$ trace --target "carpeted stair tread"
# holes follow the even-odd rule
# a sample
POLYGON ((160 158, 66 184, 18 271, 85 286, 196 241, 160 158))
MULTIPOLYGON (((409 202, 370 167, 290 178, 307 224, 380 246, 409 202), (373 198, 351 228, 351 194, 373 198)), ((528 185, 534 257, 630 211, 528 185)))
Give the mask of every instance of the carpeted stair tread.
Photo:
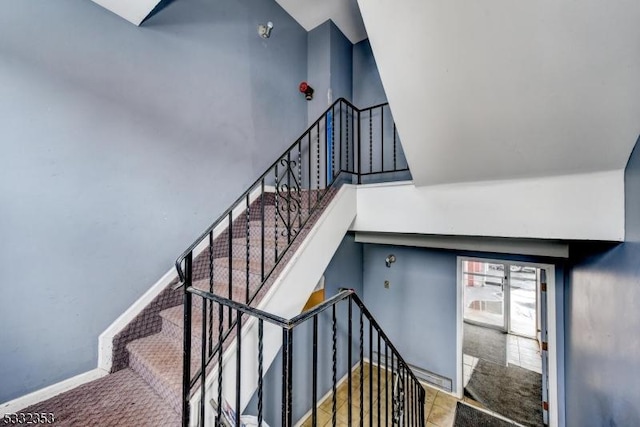
POLYGON ((181 426, 179 413, 167 406, 167 402, 155 392, 149 384, 131 369, 123 369, 117 372, 95 380, 23 409, 22 413, 55 413, 55 422, 51 425, 64 426, 122 426, 155 427, 159 426, 172 427, 181 426))
MULTIPOLYGON (((182 361, 183 357, 182 348, 176 344, 174 340, 162 334, 157 334, 130 342, 127 346, 129 353, 130 367, 151 385, 150 386, 176 411, 180 411, 181 405, 180 400, 182 384, 182 361)), ((197 363, 197 355, 193 353, 192 362, 192 371, 196 371, 197 363)))
MULTIPOLYGON (((184 310, 182 305, 163 310, 160 314, 162 321, 162 328, 161 333, 173 341, 175 345, 179 347, 183 345, 184 310)), ((192 345, 198 349, 200 348, 202 332, 201 332, 203 321, 201 309, 192 309, 191 334, 192 345)))
MULTIPOLYGON (((231 260, 231 266, 233 270, 237 271, 241 271, 246 273, 247 262, 246 257, 233 257, 231 260)), ((253 259, 249 258, 249 270, 250 274, 260 275, 262 266, 260 259, 253 259)), ((228 268, 229 264, 229 257, 224 257, 222 258, 218 258, 214 260, 214 268, 228 268)), ((269 264, 265 258, 265 271, 269 272, 269 269, 275 264, 272 262, 269 264)))

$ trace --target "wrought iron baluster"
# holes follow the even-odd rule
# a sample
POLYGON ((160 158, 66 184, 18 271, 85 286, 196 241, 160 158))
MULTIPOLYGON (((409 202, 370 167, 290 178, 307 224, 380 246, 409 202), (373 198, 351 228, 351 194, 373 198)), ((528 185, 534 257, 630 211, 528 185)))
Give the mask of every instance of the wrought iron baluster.
POLYGON ((265 202, 264 198, 265 188, 265 181, 262 177, 261 184, 261 194, 260 198, 261 202, 261 246, 261 284, 265 279, 265 202))
POLYGON ((380 106, 381 118, 381 172, 385 172, 384 163, 384 106, 380 106))
POLYGON ((264 322, 261 318, 258 321, 258 427, 262 427, 263 415, 263 346, 264 326, 264 322))
POLYGON ((236 326, 237 330, 236 334, 236 388, 235 405, 236 421, 235 419, 236 426, 240 426, 241 398, 241 371, 242 365, 241 366, 242 339, 241 333, 242 323, 242 313, 238 311, 236 315, 236 326))
POLYGON ((312 427, 318 427, 317 412, 317 403, 318 399, 317 395, 318 379, 318 375, 317 371, 318 365, 318 317, 316 314, 313 318, 313 358, 312 381, 312 401, 313 405, 312 410, 312 427))
POLYGON ((217 413, 216 417, 217 421, 217 425, 221 425, 222 413, 221 415, 222 403, 222 395, 223 373, 222 365, 223 341, 222 342, 224 323, 224 312, 222 304, 219 303, 218 306, 219 317, 218 328, 218 338, 219 344, 217 353, 218 375, 217 405, 217 413))
POLYGON ((335 124, 335 109, 332 105, 331 112, 331 176, 329 182, 333 182, 333 179, 336 175, 335 168, 335 128, 334 130, 335 124))
POLYGON ((250 228, 251 218, 249 193, 246 196, 246 282, 245 303, 248 303, 250 299, 250 236, 250 228))
POLYGON ((352 331, 353 327, 352 323, 353 304, 353 300, 350 295, 348 303, 348 385, 348 416, 349 424, 351 424, 352 416, 352 372, 353 368, 352 355, 353 350, 352 349, 352 337, 353 333, 352 331))
POLYGON ((337 172, 340 173, 343 169, 343 165, 342 161, 343 157, 343 122, 343 103, 344 102, 340 101, 339 108, 339 112, 340 116, 339 121, 340 121, 339 140, 339 149, 338 153, 339 159, 339 169, 341 169, 337 172))
POLYGON ((372 121, 372 117, 373 109, 370 109, 369 112, 369 164, 369 172, 371 173, 373 172, 372 168, 373 162, 373 136, 372 121))
POLYGON ((274 238, 275 242, 274 253, 275 258, 274 258, 276 265, 279 261, 278 256, 278 218, 280 210, 279 207, 279 192, 276 190, 279 188, 278 169, 278 161, 275 165, 275 182, 276 192, 274 196, 275 200, 275 211, 276 213, 274 219, 274 238))
POLYGON ((310 129, 307 133, 308 137, 308 178, 307 201, 307 209, 310 216, 311 208, 310 210, 311 202, 312 178, 312 155, 311 153, 312 149, 311 132, 310 129))
POLYGON ((373 366, 373 326, 371 321, 369 321, 369 415, 370 413, 369 422, 369 426, 373 427, 373 366))
POLYGON ((346 133, 345 137, 346 147, 345 153, 346 161, 346 168, 350 171, 348 172, 353 172, 349 162, 349 152, 351 148, 352 144, 350 144, 349 133, 349 108, 348 105, 345 109, 345 124, 346 130, 345 128, 346 133))
POLYGON ((389 397, 388 372, 388 344, 386 340, 385 341, 385 397, 385 426, 389 426, 389 401, 390 395, 389 397))
MULTIPOLYGON (((209 234, 209 292, 213 293, 214 275, 214 244, 213 233, 212 230, 209 234)), ((213 327, 212 329, 213 321, 213 306, 212 303, 209 307, 209 313, 208 317, 210 326, 208 340, 208 356, 210 357, 213 352, 213 327)))
MULTIPOLYGON (((291 244, 291 231, 292 227, 291 218, 291 209, 290 205, 291 199, 291 173, 286 173, 287 180, 286 195, 287 199, 286 206, 287 206, 286 213, 287 218, 286 218, 285 222, 287 230, 287 244, 291 244)), ((289 171, 291 163, 291 154, 290 150, 287 154, 287 171, 289 171)))
POLYGON ((206 353, 207 345, 206 347, 207 327, 207 317, 206 315, 208 300, 201 297, 202 303, 202 318, 203 320, 201 334, 201 351, 200 358, 201 356, 200 371, 200 389, 202 392, 200 399, 199 414, 199 426, 205 427, 205 413, 206 391, 205 383, 206 377, 206 364, 207 358, 206 353))
POLYGON ((287 238, 287 245, 291 243, 292 239, 299 233, 300 229, 295 226, 295 219, 292 219, 291 214, 298 215, 302 211, 300 188, 294 169, 296 166, 296 161, 292 161, 290 158, 291 153, 289 152, 286 158, 281 159, 279 163, 283 166, 284 170, 283 175, 278 177, 276 187, 276 200, 278 201, 276 209, 276 225, 279 218, 283 224, 282 236, 287 238))
POLYGON ((337 410, 337 392, 336 388, 337 384, 337 328, 336 307, 337 306, 333 305, 332 310, 332 425, 335 426, 336 424, 337 410))
POLYGON ((396 170, 397 168, 397 155, 396 142, 397 144, 396 135, 397 131, 396 126, 394 121, 393 130, 393 169, 396 170))
POLYGON ((324 185, 325 192, 328 186, 328 153, 328 143, 327 120, 327 115, 325 115, 324 118, 324 150, 323 148, 324 154, 324 176, 325 180, 324 185))
POLYGON ((396 403, 396 384, 397 378, 395 373, 394 364, 394 353, 392 350, 391 355, 391 382, 392 380, 391 389, 391 399, 392 421, 393 425, 397 425, 398 421, 396 403))
POLYGON ((364 426, 364 415, 363 411, 364 405, 364 350, 364 326, 363 311, 364 310, 360 309, 360 330, 359 328, 360 336, 360 354, 359 352, 360 360, 360 420, 359 425, 362 427, 364 426))
POLYGON ((287 418, 287 427, 290 427, 294 424, 292 423, 293 409, 292 399, 293 393, 293 351, 294 353, 293 344, 293 330, 289 328, 288 333, 289 337, 288 342, 289 349, 288 354, 287 385, 288 389, 287 398, 288 400, 287 405, 288 409, 287 418))
POLYGON ((357 114, 358 132, 357 140, 358 160, 358 184, 361 184, 362 169, 361 140, 361 127, 362 129, 361 120, 361 114, 359 110, 358 110, 357 114))
POLYGON ((190 408, 189 402, 190 394, 191 373, 190 369, 191 355, 191 329, 192 295, 187 289, 192 286, 192 269, 193 253, 189 252, 184 260, 185 264, 185 275, 183 301, 184 330, 183 341, 183 378, 182 401, 182 421, 184 426, 188 425, 190 408))
POLYGON ((377 339, 377 399, 377 411, 378 425, 379 427, 381 415, 380 400, 380 391, 381 381, 380 377, 381 359, 380 361, 381 353, 381 342, 380 331, 377 327, 376 329, 378 341, 377 339))
MULTIPOLYGON (((302 163, 301 144, 301 140, 298 140, 297 147, 298 145, 298 195, 300 199, 300 202, 302 202, 301 197, 301 191, 303 186, 302 179, 302 163)), ((301 205, 297 212, 298 222, 298 230, 302 230, 302 210, 301 205)))
MULTIPOLYGON (((317 134, 316 143, 316 205, 319 199, 320 181, 320 132, 319 121, 316 126, 316 136, 317 134)), ((311 206, 309 206, 309 211, 311 211, 311 206)))
MULTIPOLYGON (((228 215, 228 298, 233 301, 233 271, 232 267, 233 253, 232 240, 233 242, 233 224, 232 211, 230 211, 228 215)), ((229 306, 229 329, 232 325, 232 310, 229 306)))

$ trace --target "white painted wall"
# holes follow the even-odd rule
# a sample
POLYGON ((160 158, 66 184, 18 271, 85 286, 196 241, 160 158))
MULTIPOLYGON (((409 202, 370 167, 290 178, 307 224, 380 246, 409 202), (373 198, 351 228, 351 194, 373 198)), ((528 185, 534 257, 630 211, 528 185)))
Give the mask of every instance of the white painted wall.
POLYGON ((137 0, 133 1, 129 0, 92 0, 93 2, 118 15, 137 26, 141 24, 143 20, 144 20, 160 1, 161 0, 137 0))
POLYGON ((527 238, 622 241, 624 237, 624 170, 543 178, 419 187, 406 183, 362 186, 358 187, 358 214, 352 228, 354 231, 527 238))
POLYGON ((308 31, 310 31, 319 25, 330 19, 333 20, 336 25, 351 42, 355 44, 367 38, 367 35, 360 11, 356 0, 325 0, 321 1, 313 0, 275 0, 281 6, 299 23, 308 31))
POLYGON ((633 0, 543 0, 533 1, 487 0, 472 2, 461 0, 357 0, 416 186, 559 175, 623 169, 640 131, 640 2, 633 0))

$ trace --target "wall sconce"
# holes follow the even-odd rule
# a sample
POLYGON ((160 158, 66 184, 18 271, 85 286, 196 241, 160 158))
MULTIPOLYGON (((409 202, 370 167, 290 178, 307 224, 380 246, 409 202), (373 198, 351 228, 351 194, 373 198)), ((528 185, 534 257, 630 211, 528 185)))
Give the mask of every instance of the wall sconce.
POLYGON ((392 254, 391 254, 387 256, 385 260, 386 267, 389 268, 391 267, 391 264, 396 262, 396 256, 392 254))
POLYGON ((258 34, 263 38, 269 38, 274 25, 270 20, 266 25, 262 24, 258 25, 258 34))

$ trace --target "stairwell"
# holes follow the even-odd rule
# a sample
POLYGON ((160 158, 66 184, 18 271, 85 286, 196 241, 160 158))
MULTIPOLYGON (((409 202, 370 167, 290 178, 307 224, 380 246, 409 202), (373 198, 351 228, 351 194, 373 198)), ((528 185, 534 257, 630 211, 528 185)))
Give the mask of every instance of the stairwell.
MULTIPOLYGON (((250 307, 275 310, 278 304, 289 306, 281 315, 287 317, 299 313, 355 215, 344 217, 337 231, 339 239, 329 245, 323 239, 320 219, 334 201, 343 183, 382 174, 408 171, 404 159, 399 160, 395 127, 390 119, 387 123, 388 131, 382 125, 380 153, 374 152, 372 122, 374 115, 383 122, 385 104, 366 110, 359 110, 341 98, 324 113, 234 204, 176 262, 179 276, 113 338, 111 374, 29 407, 22 411, 54 413, 58 425, 115 425, 158 426, 187 425, 189 401, 199 390, 194 384, 204 385, 204 379, 222 363, 222 354, 234 346, 240 326, 234 327, 237 315, 210 300, 203 308, 203 298, 191 298, 192 290, 201 291, 250 307), (281 290, 281 280, 290 264, 301 263, 298 251, 312 233, 324 247, 324 259, 311 260, 314 266, 301 282, 299 273, 281 290), (360 122, 362 111, 367 112, 369 134, 360 122), (190 364, 184 363, 183 354, 191 354, 190 364), (384 146, 384 134, 393 136, 387 138, 388 148, 384 146), (381 155, 381 162, 374 164, 374 159, 381 155), (299 290, 294 297, 291 285, 299 290), (185 378, 191 378, 190 385, 185 384, 185 378), (207 375, 201 375, 203 365, 207 375)), ((267 369, 278 351, 278 343, 265 342, 270 354, 261 368, 267 369)), ((242 409, 251 396, 244 396, 243 401, 234 402, 242 409)))
MULTIPOLYGON (((260 200, 251 204, 249 219, 244 215, 234 221, 230 233, 228 227, 213 242, 213 281, 209 280, 210 253, 208 249, 194 259, 194 268, 193 286, 198 289, 225 296, 234 301, 246 302, 254 295, 251 305, 257 307, 276 280, 280 271, 285 267, 336 191, 332 189, 322 193, 322 202, 305 227, 301 228, 297 240, 279 260, 276 271, 263 283, 263 265, 260 258, 264 247, 264 271, 269 271, 277 265, 275 261, 278 237, 283 240, 277 229, 284 230, 287 226, 277 214, 274 197, 266 197, 264 204, 264 228, 261 221, 262 207, 260 200), (229 236, 232 242, 232 256, 229 258, 229 236)), ((129 354, 129 367, 152 386, 155 392, 168 402, 177 413, 181 412, 184 311, 181 304, 159 312, 162 324, 160 332, 131 342, 126 347, 129 354)), ((195 299, 192 317, 192 372, 197 371, 197 364, 202 345, 201 331, 203 322, 200 299, 195 299)), ((213 328, 207 342, 218 343, 218 330, 213 328)), ((320 192, 300 192, 300 196, 310 196, 320 201, 320 192)), ((215 319, 219 317, 218 307, 214 306, 210 315, 215 319)), ((304 204, 301 214, 309 213, 308 205, 304 204)), ((232 342, 226 339, 224 349, 232 342)), ((231 330, 231 339, 235 332, 231 330)))

